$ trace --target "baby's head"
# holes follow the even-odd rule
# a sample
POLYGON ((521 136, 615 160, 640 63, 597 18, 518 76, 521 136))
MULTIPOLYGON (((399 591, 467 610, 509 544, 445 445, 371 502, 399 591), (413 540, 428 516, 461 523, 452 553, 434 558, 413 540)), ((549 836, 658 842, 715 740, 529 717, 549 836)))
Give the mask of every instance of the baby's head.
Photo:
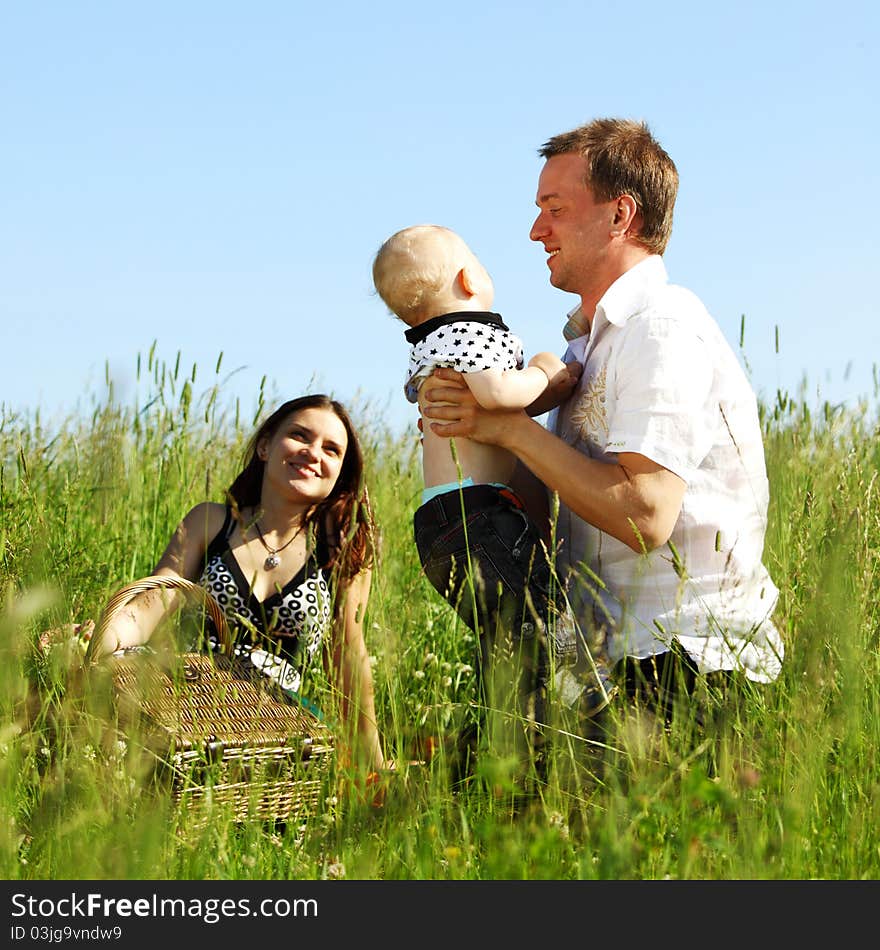
POLYGON ((417 225, 399 231, 386 240, 377 253, 373 263, 373 279, 376 290, 390 311, 411 327, 415 326, 434 316, 463 309, 490 310, 494 297, 494 287, 486 270, 467 245, 455 232, 437 225, 417 225))

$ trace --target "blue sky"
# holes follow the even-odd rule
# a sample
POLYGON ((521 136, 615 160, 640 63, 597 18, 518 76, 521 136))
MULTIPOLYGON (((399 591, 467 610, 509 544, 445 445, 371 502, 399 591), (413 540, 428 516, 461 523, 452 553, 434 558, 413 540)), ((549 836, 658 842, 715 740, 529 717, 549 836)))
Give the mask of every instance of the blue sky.
POLYGON ((407 351, 402 329, 371 292, 371 257, 388 234, 411 223, 434 222, 457 229, 486 264, 496 284, 496 307, 524 340, 527 355, 544 348, 562 353, 561 321, 575 299, 549 286, 543 251, 528 239, 540 161, 536 150, 548 137, 602 114, 645 119, 675 160, 682 178, 667 261, 671 279, 698 292, 737 350, 745 314, 744 356, 757 391, 770 400, 779 388, 794 394, 806 380, 808 401, 851 402, 873 392, 873 367, 880 359, 877 301, 872 291, 880 213, 877 182, 880 13, 874 2, 609 3, 452 0, 444 4, 215 2, 1 4, 0 14, 0 313, 6 333, 0 353, 0 401, 7 412, 41 410, 44 417, 87 411, 102 397, 106 362, 123 402, 143 401, 149 387, 134 385, 135 366, 155 342, 158 359, 187 372, 196 364, 196 393, 211 385, 220 352, 224 396, 251 411, 264 375, 271 400, 321 388, 398 426, 415 425, 414 411, 401 394, 407 351))

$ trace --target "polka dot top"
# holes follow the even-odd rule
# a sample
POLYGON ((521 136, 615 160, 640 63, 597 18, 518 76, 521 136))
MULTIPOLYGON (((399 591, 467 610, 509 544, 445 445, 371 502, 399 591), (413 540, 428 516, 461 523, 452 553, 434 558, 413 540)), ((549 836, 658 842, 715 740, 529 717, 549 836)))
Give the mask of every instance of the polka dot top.
MULTIPOLYGON (((311 556, 300 571, 279 591, 275 591, 261 603, 253 594, 249 584, 230 548, 230 537, 236 525, 228 506, 224 525, 206 549, 205 566, 199 582, 214 598, 225 613, 236 644, 236 655, 250 656, 255 665, 271 667, 267 674, 280 680, 284 689, 299 690, 304 669, 315 655, 329 629, 332 613, 332 596, 327 572, 318 567, 316 558, 311 556)), ((220 645, 216 633, 209 634, 210 645, 215 649, 220 645)))

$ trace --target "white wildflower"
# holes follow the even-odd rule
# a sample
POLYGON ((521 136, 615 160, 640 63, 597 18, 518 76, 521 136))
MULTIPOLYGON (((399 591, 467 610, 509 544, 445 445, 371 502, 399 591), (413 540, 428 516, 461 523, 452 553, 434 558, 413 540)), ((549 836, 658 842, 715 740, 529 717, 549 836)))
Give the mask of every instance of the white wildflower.
POLYGON ((335 879, 344 879, 346 873, 345 866, 340 862, 336 861, 328 866, 327 871, 328 878, 335 879))

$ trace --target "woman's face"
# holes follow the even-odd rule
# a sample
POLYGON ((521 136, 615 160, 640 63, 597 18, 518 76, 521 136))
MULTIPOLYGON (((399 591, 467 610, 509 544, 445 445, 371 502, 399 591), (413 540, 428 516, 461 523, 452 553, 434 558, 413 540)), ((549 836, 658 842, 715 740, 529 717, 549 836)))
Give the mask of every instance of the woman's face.
POLYGON ((283 420, 272 437, 262 440, 257 447, 258 456, 265 462, 262 491, 273 488, 290 498, 310 505, 325 500, 334 489, 342 467, 348 445, 348 437, 344 424, 333 411, 321 408, 307 408, 293 412, 283 420))

